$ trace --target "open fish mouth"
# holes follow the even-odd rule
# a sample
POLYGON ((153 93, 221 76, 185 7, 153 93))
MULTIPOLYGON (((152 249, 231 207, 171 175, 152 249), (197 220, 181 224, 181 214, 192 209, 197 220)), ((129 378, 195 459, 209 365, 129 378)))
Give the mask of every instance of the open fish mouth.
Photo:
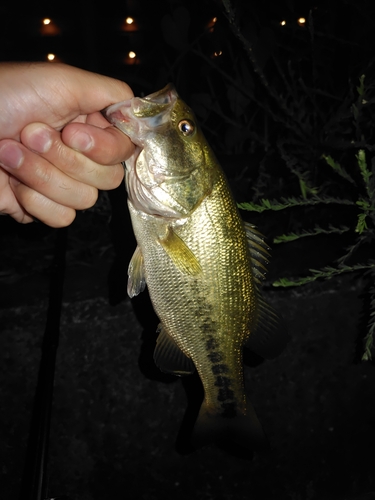
POLYGON ((142 139, 146 130, 151 130, 168 122, 170 115, 169 111, 171 110, 178 97, 176 90, 172 84, 168 84, 165 88, 143 98, 137 97, 111 105, 102 111, 103 116, 112 124, 129 136, 133 143, 139 146, 144 147, 144 142, 142 139))
POLYGON ((113 125, 129 137, 136 146, 133 155, 125 162, 126 168, 126 185, 129 198, 136 209, 142 210, 150 215, 171 218, 179 218, 187 214, 187 210, 162 187, 165 176, 156 173, 158 167, 148 155, 147 160, 142 153, 145 145, 145 137, 154 130, 170 121, 170 113, 178 97, 176 90, 172 84, 168 84, 165 88, 143 98, 135 97, 125 101, 114 104, 102 110, 103 116, 113 125))
POLYGON ((143 98, 138 98, 141 100, 148 101, 162 105, 175 102, 177 98, 177 93, 173 84, 169 82, 164 88, 149 95, 143 98))

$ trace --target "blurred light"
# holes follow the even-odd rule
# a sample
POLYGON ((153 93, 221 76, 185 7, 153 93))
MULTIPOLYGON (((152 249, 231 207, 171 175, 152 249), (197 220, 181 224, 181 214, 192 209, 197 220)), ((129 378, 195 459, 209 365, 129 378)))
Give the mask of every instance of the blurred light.
POLYGON ((302 26, 305 25, 306 21, 306 19, 302 17, 300 17, 297 22, 298 22, 298 24, 302 26))
POLYGON ((60 35, 61 31, 59 27, 52 19, 48 18, 43 18, 40 30, 41 35, 46 36, 53 36, 60 35))
POLYGON ((222 51, 220 49, 219 51, 215 51, 213 55, 214 57, 218 57, 222 55, 222 51))
POLYGON ((216 18, 218 17, 212 17, 208 22, 206 28, 207 28, 209 32, 213 32, 215 25, 218 19, 216 18))
POLYGON ((123 31, 129 32, 133 32, 139 30, 139 24, 135 18, 129 16, 127 17, 122 19, 121 22, 121 28, 119 28, 123 31))
POLYGON ((51 53, 50 52, 47 56, 47 58, 49 61, 53 61, 55 58, 56 57, 55 54, 51 53))
POLYGON ((284 20, 283 19, 280 23, 281 26, 285 26, 286 25, 286 21, 284 20))
POLYGON ((141 64, 141 61, 139 57, 136 52, 132 51, 129 51, 126 55, 123 60, 123 63, 127 65, 137 65, 141 64))

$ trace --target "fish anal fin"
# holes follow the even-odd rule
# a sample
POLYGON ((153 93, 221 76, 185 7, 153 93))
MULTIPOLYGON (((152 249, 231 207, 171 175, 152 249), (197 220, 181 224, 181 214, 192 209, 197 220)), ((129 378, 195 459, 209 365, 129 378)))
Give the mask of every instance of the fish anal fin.
POLYGON ((266 303, 262 296, 258 292, 258 312, 256 317, 250 326, 250 334, 244 346, 255 352, 257 354, 267 359, 272 359, 279 355, 285 348, 289 339, 289 336, 284 322, 282 319, 274 310, 270 305, 266 303))
POLYGON ((146 283, 144 264, 143 256, 139 246, 138 245, 130 261, 128 269, 128 277, 127 292, 130 298, 134 297, 140 293, 145 289, 146 283))
POLYGON ((200 264, 194 254, 183 241, 175 232, 171 227, 168 227, 166 238, 159 238, 159 242, 165 251, 176 266, 183 274, 196 275, 202 271, 200 264))
POLYGON ((192 360, 182 352, 170 335, 168 335, 162 325, 159 323, 158 332, 159 332, 154 353, 154 361, 156 365, 161 371, 178 376, 183 376, 192 374, 195 370, 195 366, 192 360))

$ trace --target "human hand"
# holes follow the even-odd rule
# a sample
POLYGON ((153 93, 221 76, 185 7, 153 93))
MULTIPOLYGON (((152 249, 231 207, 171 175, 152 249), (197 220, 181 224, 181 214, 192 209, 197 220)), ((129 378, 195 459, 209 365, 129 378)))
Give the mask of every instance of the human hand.
POLYGON ((75 210, 88 208, 95 203, 99 189, 113 189, 119 185, 123 177, 123 168, 119 163, 130 156, 133 146, 129 139, 108 123, 98 111, 112 103, 133 97, 130 88, 122 82, 65 65, 37 63, 33 64, 0 64, 0 108, 2 112, 0 118, 0 212, 9 214, 21 223, 31 222, 34 217, 54 227, 69 225, 75 217, 75 210))

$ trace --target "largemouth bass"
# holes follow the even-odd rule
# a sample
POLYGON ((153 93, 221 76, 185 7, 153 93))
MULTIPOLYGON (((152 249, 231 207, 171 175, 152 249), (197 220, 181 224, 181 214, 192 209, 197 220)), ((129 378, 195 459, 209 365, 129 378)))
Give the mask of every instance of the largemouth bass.
POLYGON ((155 363, 162 371, 179 375, 187 375, 197 370, 204 388, 204 398, 193 432, 193 442, 197 445, 210 441, 231 440, 252 449, 262 448, 267 442, 262 427, 245 392, 243 370, 243 349, 245 345, 264 357, 273 357, 281 352, 286 342, 286 333, 276 313, 264 301, 259 290, 261 282, 264 278, 268 256, 267 247, 262 236, 253 226, 243 223, 221 168, 199 127, 192 111, 180 98, 172 85, 144 98, 135 98, 111 106, 103 111, 104 116, 136 143, 135 153, 126 163, 126 183, 131 220, 138 245, 129 265, 128 293, 130 297, 137 295, 147 286, 154 309, 160 320, 159 333, 154 354, 155 363))

